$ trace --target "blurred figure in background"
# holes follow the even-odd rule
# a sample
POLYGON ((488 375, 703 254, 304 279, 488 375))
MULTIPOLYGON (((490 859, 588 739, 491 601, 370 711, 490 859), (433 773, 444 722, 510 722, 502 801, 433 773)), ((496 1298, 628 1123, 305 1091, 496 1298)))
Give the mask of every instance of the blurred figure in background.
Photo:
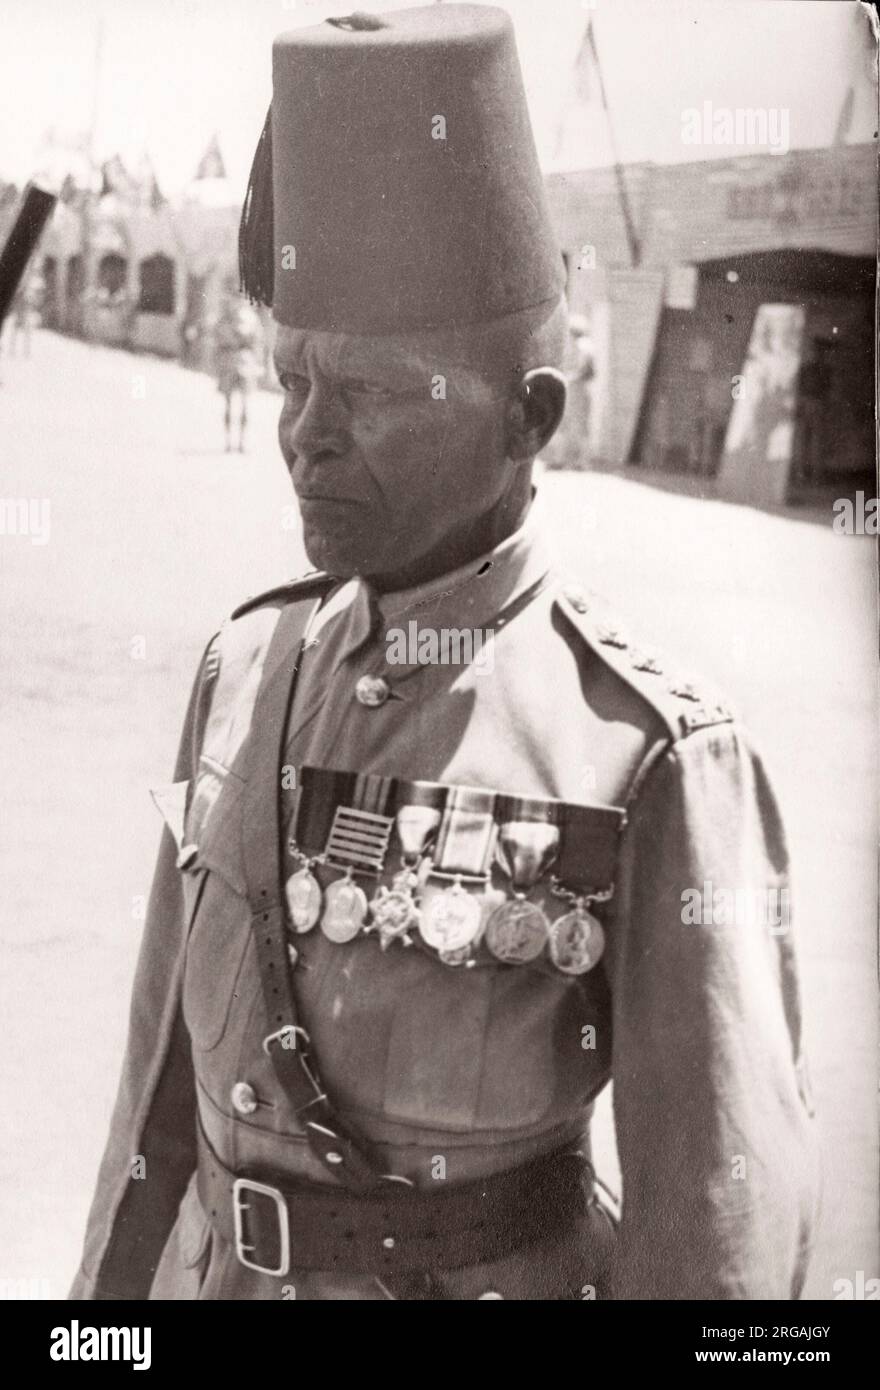
POLYGON ((29 276, 24 280, 16 294, 9 312, 7 323, 7 341, 10 356, 17 356, 19 338, 23 343, 23 357, 30 358, 31 340, 33 328, 39 325, 45 287, 43 277, 37 272, 29 276))
POLYGON ((801 367, 798 383, 797 422, 798 447, 796 451, 799 480, 806 485, 820 480, 826 460, 825 456, 827 447, 826 433, 832 384, 832 355, 834 348, 834 341, 814 336, 810 345, 809 354, 801 367))
POLYGON ((595 373, 595 355, 590 323, 586 316, 572 313, 569 322, 569 340, 566 351, 565 371, 567 387, 566 407, 561 428, 544 452, 543 461, 545 466, 552 469, 585 469, 589 467, 591 451, 591 386, 595 373))
POLYGON ((248 398, 261 375, 260 350, 262 332, 259 318, 255 310, 245 301, 230 294, 225 301, 214 331, 215 365, 218 389, 224 398, 225 449, 228 454, 232 448, 232 404, 234 395, 238 397, 238 452, 245 453, 248 398))

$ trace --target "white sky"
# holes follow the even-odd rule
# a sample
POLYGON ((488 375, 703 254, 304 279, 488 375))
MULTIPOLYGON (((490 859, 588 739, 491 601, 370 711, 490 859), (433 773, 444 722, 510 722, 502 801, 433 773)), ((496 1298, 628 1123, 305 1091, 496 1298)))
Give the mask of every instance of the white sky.
MULTIPOLYGON (((624 160, 672 161, 742 152, 681 144, 681 111, 710 100, 714 106, 788 108, 791 148, 830 144, 848 84, 860 84, 849 140, 869 140, 876 125, 876 103, 850 0, 545 0, 509 0, 504 6, 514 18, 539 150, 545 164, 558 154, 560 121, 566 109, 571 113, 563 150, 567 163, 595 164, 608 159, 607 135, 599 106, 572 111, 574 62, 589 13, 593 14, 620 154, 624 160)), ((93 99, 98 15, 104 14, 103 56, 97 101, 96 152, 102 158, 118 151, 131 161, 149 151, 165 192, 174 193, 187 183, 211 134, 217 130, 230 174, 242 190, 270 95, 271 41, 276 33, 349 11, 341 0, 113 0, 0 0, 0 176, 21 181, 38 166, 43 134, 51 126, 67 137, 88 129, 93 99)), ((393 0, 354 0, 350 8, 386 10, 404 7, 393 0)))

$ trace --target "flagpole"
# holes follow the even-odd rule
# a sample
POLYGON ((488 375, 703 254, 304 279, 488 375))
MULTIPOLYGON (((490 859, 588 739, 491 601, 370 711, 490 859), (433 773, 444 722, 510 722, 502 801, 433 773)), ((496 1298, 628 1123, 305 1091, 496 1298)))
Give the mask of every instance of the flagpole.
POLYGON ((92 184, 96 170, 96 149, 105 31, 105 14, 102 6, 96 18, 94 57, 92 80, 92 96, 86 144, 86 152, 89 186, 86 191, 83 203, 81 233, 82 278, 80 293, 80 319, 79 330, 83 337, 88 338, 86 318, 86 308, 92 276, 91 219, 91 204, 94 192, 92 184))
POLYGON ((605 86, 592 17, 588 21, 586 36, 592 51, 597 72, 602 103, 606 116, 614 164, 613 164, 620 202, 624 221, 632 266, 638 266, 640 259, 640 244, 636 232, 623 171, 617 148, 613 122, 605 86))

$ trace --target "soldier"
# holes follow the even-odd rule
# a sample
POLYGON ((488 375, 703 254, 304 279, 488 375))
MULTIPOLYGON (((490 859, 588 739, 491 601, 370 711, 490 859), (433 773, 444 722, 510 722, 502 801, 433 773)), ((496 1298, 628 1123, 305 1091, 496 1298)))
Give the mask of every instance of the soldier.
POLYGON ((244 208, 241 245, 245 289, 273 307, 283 404, 278 437, 302 511, 306 549, 319 572, 242 605, 208 647, 190 701, 135 987, 130 1039, 74 1298, 368 1299, 796 1298, 802 1284, 815 1213, 814 1155, 791 936, 753 910, 725 925, 693 907, 711 881, 753 905, 785 892, 784 832, 761 764, 732 715, 626 636, 598 598, 557 580, 531 483, 531 465, 558 425, 564 406, 565 303, 508 17, 492 7, 438 6, 375 17, 357 15, 279 37, 274 46, 273 97, 244 208), (612 1077, 624 1197, 619 1226, 589 1164, 591 1103, 612 1077))
POLYGON ((248 416, 248 399, 259 378, 260 366, 258 354, 261 337, 261 326, 257 314, 249 304, 238 301, 230 295, 224 302, 220 316, 214 330, 214 347, 218 390, 224 398, 224 422, 225 450, 228 454, 232 449, 232 397, 238 398, 238 452, 245 453, 248 416))

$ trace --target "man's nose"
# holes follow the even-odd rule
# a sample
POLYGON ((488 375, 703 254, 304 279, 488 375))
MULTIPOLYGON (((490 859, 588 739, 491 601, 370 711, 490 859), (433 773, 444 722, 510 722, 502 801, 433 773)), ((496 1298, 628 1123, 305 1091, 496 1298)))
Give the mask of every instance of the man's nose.
POLYGON ((295 457, 313 459, 324 454, 339 455, 345 452, 350 440, 344 406, 335 392, 328 386, 318 383, 312 383, 305 404, 298 412, 288 407, 282 412, 279 429, 282 448, 289 462, 295 457))

